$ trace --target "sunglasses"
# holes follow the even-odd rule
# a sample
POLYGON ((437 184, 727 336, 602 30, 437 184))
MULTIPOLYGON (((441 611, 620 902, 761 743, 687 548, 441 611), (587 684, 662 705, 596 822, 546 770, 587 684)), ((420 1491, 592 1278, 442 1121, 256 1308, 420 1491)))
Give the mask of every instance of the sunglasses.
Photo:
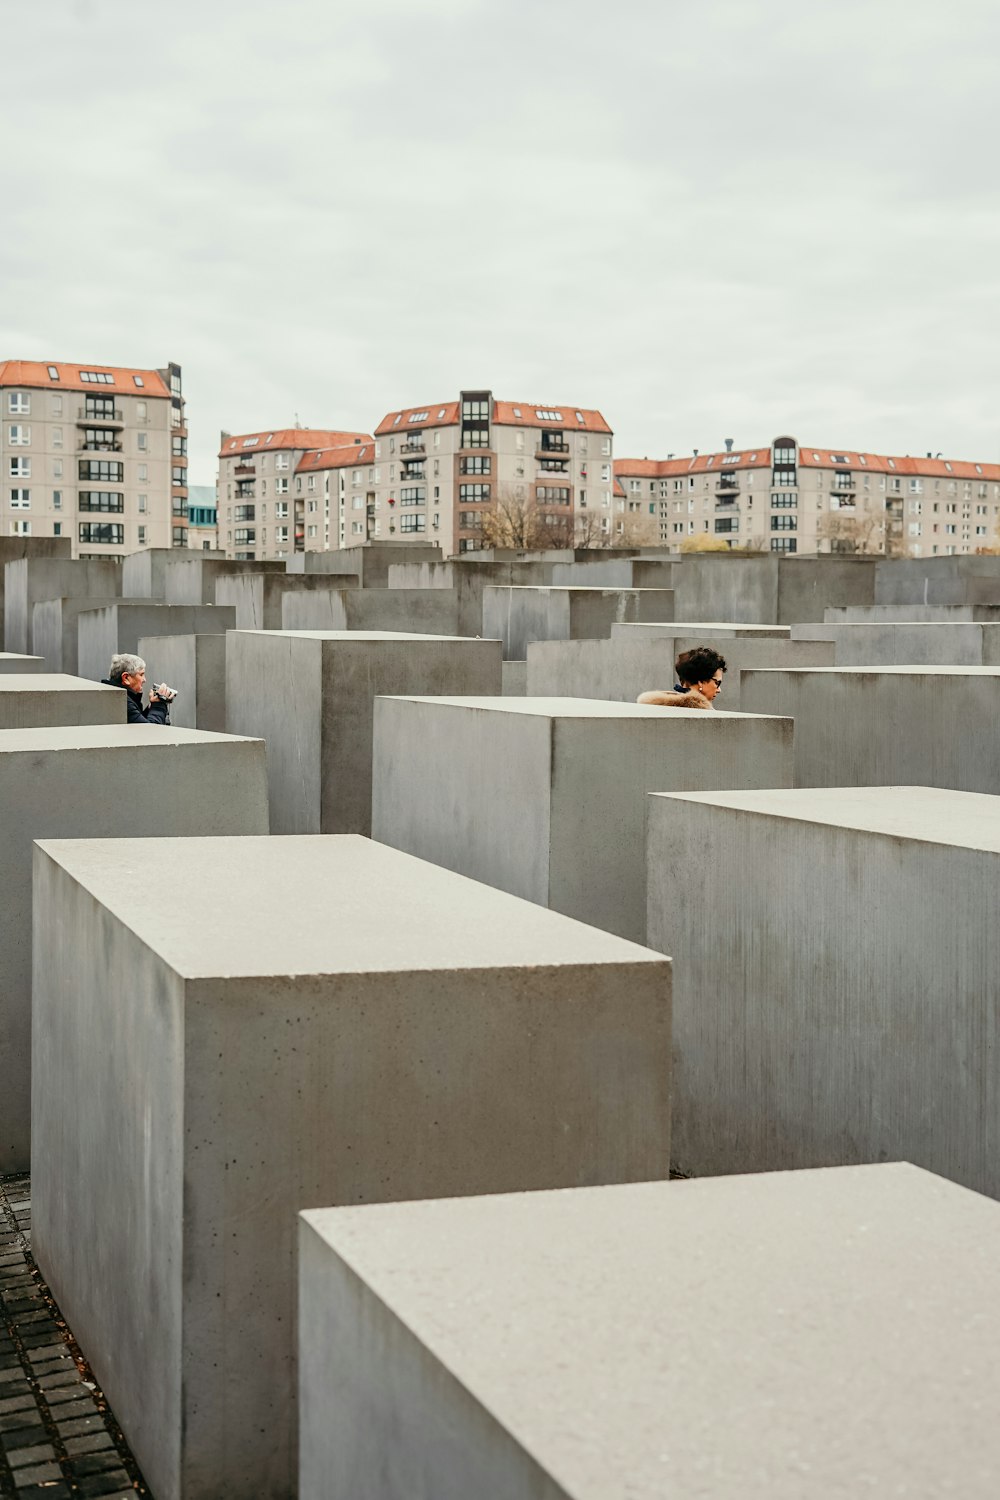
POLYGON ((719 691, 721 691, 723 687, 723 678, 714 678, 710 681, 712 681, 719 691))

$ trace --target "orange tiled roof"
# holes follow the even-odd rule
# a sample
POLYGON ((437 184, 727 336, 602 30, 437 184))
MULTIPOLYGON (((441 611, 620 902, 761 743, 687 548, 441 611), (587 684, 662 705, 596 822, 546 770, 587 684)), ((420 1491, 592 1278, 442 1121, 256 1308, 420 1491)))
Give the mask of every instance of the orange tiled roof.
POLYGON ((218 458, 234 457, 243 453, 253 453, 274 450, 306 450, 324 447, 336 447, 358 442, 372 441, 369 435, 359 432, 293 428, 227 436, 219 451, 218 458))
POLYGON ((349 467, 360 464, 371 464, 374 460, 374 439, 369 436, 364 443, 333 446, 310 450, 303 454, 296 467, 296 473, 321 471, 349 467))
POLYGON ((553 406, 536 403, 517 403, 498 400, 494 402, 493 420, 496 424, 536 427, 548 427, 568 430, 572 429, 610 434, 612 430, 599 411, 568 406, 553 406))
MULTIPOLYGON (((850 469, 858 473, 870 472, 934 478, 1000 481, 1000 465, 953 460, 887 456, 842 449, 822 449, 805 444, 798 444, 798 463, 801 468, 850 469)), ((613 465, 615 478, 666 478, 698 473, 726 472, 771 467, 771 448, 765 446, 740 452, 704 454, 664 460, 617 458, 613 465)))
POLYGON ((613 469, 617 477, 634 478, 638 477, 657 478, 720 471, 724 472, 770 467, 771 459, 770 447, 765 447, 739 451, 691 456, 661 460, 620 458, 614 460, 613 469))
POLYGON ((439 403, 422 407, 415 407, 387 413, 375 430, 376 436, 411 430, 457 425, 459 418, 459 402, 453 401, 446 403, 439 403))
POLYGON ((106 392, 158 398, 170 397, 169 388, 158 371, 128 367, 114 367, 95 364, 72 364, 61 362, 8 360, 0 362, 0 387, 23 387, 29 389, 71 390, 91 394, 106 392), (81 372, 110 375, 111 381, 93 382, 81 380, 81 372), (53 378, 49 372, 51 368, 58 372, 58 379, 53 378))

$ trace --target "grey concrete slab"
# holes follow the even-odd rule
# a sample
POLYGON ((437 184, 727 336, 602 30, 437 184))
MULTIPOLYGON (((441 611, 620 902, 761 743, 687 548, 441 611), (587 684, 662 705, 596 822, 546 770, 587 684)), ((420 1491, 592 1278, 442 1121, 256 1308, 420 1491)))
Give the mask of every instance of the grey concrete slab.
POLYGON ((72 549, 71 538, 0 537, 0 651, 14 649, 5 643, 5 571, 7 563, 27 557, 70 560, 72 549))
POLYGON ((893 666, 872 668, 748 669, 741 674, 741 704, 748 712, 787 715, 795 720, 795 785, 800 786, 928 785, 1000 794, 1000 761, 995 753, 997 726, 1000 722, 1000 669, 983 667, 893 666))
POLYGON ((835 605, 874 603, 877 561, 872 557, 779 557, 775 554, 745 555, 686 555, 674 572, 675 616, 679 619, 710 619, 787 624, 823 619, 824 608, 835 605))
POLYGON ((852 622, 820 624, 793 628, 793 636, 806 631, 816 631, 835 643, 835 666, 875 665, 955 665, 1000 666, 1000 623, 960 622, 907 622, 886 620, 868 623, 852 622))
POLYGON ((386 541, 378 541, 344 549, 325 552, 311 551, 294 554, 287 562, 288 574, 354 573, 362 586, 367 588, 388 586, 388 569, 396 563, 441 563, 443 559, 440 546, 435 543, 417 543, 386 541))
POLYGON ((110 597, 59 598, 36 601, 32 614, 32 633, 35 650, 46 660, 48 670, 76 674, 79 668, 78 625, 80 615, 96 608, 113 605, 120 602, 129 603, 140 602, 133 600, 120 600, 110 597))
POLYGON ((503 640, 505 660, 525 660, 528 646, 534 641, 609 637, 614 623, 628 621, 668 621, 674 619, 673 594, 670 590, 645 589, 561 588, 510 586, 486 586, 483 592, 483 635, 503 640))
MULTIPOLYGON (((32 841, 37 838, 89 838, 127 834, 138 840, 197 833, 266 833, 268 827, 263 743, 163 727, 154 734, 120 724, 9 730, 0 735, 0 888, 0 1119, 0 1173, 29 1169, 30 1098, 31 888, 32 841)), ((194 881, 185 895, 194 911, 201 901, 194 881)), ((82 948, 100 942, 97 932, 80 936, 82 948)), ((44 1174, 46 1162, 35 1160, 35 1170, 44 1174)), ((122 694, 102 688, 102 692, 120 701, 122 694)))
POLYGON ((1000 604, 1000 556, 970 555, 919 559, 883 560, 878 563, 874 602, 878 604, 921 604, 936 605, 981 603, 1000 604))
POLYGON ((389 566, 387 582, 390 589, 447 589, 456 591, 458 602, 458 633, 469 636, 483 635, 483 588, 492 585, 544 585, 550 583, 553 564, 542 563, 518 563, 516 559, 485 562, 466 554, 462 558, 443 563, 394 563, 389 566))
POLYGON ((170 720, 175 726, 223 733, 226 729, 225 696, 226 634, 191 634, 187 635, 141 637, 138 644, 140 654, 147 663, 147 681, 159 683, 165 682, 176 690, 177 696, 170 704, 170 720))
POLYGON ((930 605, 908 603, 904 604, 879 604, 865 607, 859 606, 825 609, 824 618, 827 623, 873 623, 881 621, 961 622, 974 621, 985 623, 1000 621, 1000 604, 962 604, 930 605))
POLYGON ((995 918, 1000 883, 1000 802, 998 798, 932 788, 894 786, 652 796, 648 824, 648 940, 676 960, 674 1162, 694 1175, 908 1159, 994 1197, 1000 1195, 1000 1085, 995 1064, 1000 995, 1000 939, 995 918))
POLYGON ((6 567, 5 610, 5 650, 33 654, 33 612, 36 601, 60 597, 73 598, 116 598, 122 596, 122 566, 116 562, 87 559, 41 558, 27 556, 8 563, 6 567))
POLYGON ((644 827, 647 792, 654 790, 791 785, 793 726, 789 720, 568 698, 457 698, 395 697, 376 700, 372 793, 372 837, 625 938, 641 940, 645 931, 644 827))
POLYGON ((300 1217, 300 1500, 689 1500, 811 1500, 872 1494, 993 1500, 1000 1466, 1000 1441, 986 1392, 995 1386, 1000 1207, 908 1164, 878 1166, 307 1211, 300 1217))
POLYGON ((252 563, 225 558, 221 553, 208 553, 183 552, 169 557, 164 569, 163 582, 163 601, 170 604, 210 604, 215 602, 215 584, 219 577, 266 573, 285 574, 285 564, 280 561, 256 562, 252 563))
POLYGON ((263 573, 256 572, 233 575, 221 575, 215 579, 216 605, 232 607, 235 611, 235 628, 242 630, 261 629, 280 629, 282 624, 282 602, 285 595, 291 593, 307 594, 312 592, 327 593, 330 588, 330 579, 322 574, 292 575, 282 572, 263 573))
POLYGON ((45 673, 50 669, 45 659, 40 657, 0 651, 0 673, 25 673, 37 675, 45 673))
POLYGON ((611 638, 619 637, 632 640, 642 638, 654 640, 666 635, 694 635, 710 640, 714 638, 744 639, 789 640, 792 636, 792 627, 750 623, 733 623, 716 620, 673 620, 666 622, 658 621, 617 623, 612 626, 611 638))
POLYGON ((382 632, 236 632, 227 641, 227 726, 231 732, 259 734, 267 740, 272 829, 279 833, 371 832, 372 703, 379 693, 501 693, 501 643, 494 641, 382 632))
POLYGON ((458 634, 458 597, 455 591, 440 589, 354 588, 345 590, 334 588, 284 593, 281 603, 281 624, 283 629, 372 630, 443 635, 458 634))
MULTIPOLYGON (((176 561, 192 560, 200 564, 203 559, 214 560, 224 559, 224 552, 216 550, 194 552, 181 548, 148 548, 125 557, 122 563, 122 593, 130 597, 166 601, 167 580, 171 568, 176 561)), ((186 600, 178 602, 213 602, 201 599, 190 601, 186 600)))
POLYGON ((778 666, 799 667, 834 664, 833 643, 789 641, 786 627, 767 631, 749 627, 728 627, 738 633, 726 636, 724 628, 689 625, 616 625, 609 640, 537 642, 528 647, 527 693, 532 696, 566 696, 634 702, 641 692, 657 689, 671 690, 675 682, 674 663, 680 653, 707 643, 724 656, 727 666, 724 689, 715 707, 723 712, 741 709, 741 673, 748 666, 778 666))
POLYGON ((109 725, 124 724, 126 716, 126 699, 123 691, 69 675, 43 672, 0 673, 0 730, 40 729, 64 725, 109 725))
POLYGON ((502 696, 524 697, 527 692, 527 662, 504 661, 502 665, 502 696))
POLYGON ((121 652, 137 653, 140 637, 197 634, 221 634, 235 626, 236 610, 222 606, 200 606, 168 605, 151 600, 140 603, 117 603, 81 613, 77 622, 79 671, 81 675, 99 680, 108 676, 112 655, 121 652))
POLYGON ((296 1213, 301 1207, 565 1187, 663 1176, 669 1152, 669 963, 657 956, 359 837, 45 842, 36 853, 34 1027, 36 1173, 33 1178, 34 1253, 156 1495, 193 1500, 274 1500, 296 1494, 295 1289, 296 1213), (295 891, 295 923, 280 916, 280 892, 295 891))

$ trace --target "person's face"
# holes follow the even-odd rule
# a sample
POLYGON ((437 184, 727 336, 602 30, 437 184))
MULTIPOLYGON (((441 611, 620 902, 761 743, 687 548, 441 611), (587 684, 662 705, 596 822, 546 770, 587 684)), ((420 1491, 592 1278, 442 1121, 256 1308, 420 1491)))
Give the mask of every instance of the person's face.
POLYGON ((723 688, 723 673, 720 668, 711 678, 703 682, 696 684, 696 689, 711 702, 723 688))
POLYGON ((135 673, 122 673, 122 682, 125 687, 137 692, 142 692, 145 680, 145 668, 135 673))

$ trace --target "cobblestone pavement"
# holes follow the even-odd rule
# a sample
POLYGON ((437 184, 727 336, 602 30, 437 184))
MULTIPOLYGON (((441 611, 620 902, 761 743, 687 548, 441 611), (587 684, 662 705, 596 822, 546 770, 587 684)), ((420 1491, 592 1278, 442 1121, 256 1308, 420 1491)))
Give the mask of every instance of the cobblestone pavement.
POLYGON ((109 1408, 32 1258, 30 1244, 30 1178, 0 1176, 0 1495, 26 1500, 56 1500, 76 1496, 134 1499, 137 1494, 152 1499, 109 1408))

